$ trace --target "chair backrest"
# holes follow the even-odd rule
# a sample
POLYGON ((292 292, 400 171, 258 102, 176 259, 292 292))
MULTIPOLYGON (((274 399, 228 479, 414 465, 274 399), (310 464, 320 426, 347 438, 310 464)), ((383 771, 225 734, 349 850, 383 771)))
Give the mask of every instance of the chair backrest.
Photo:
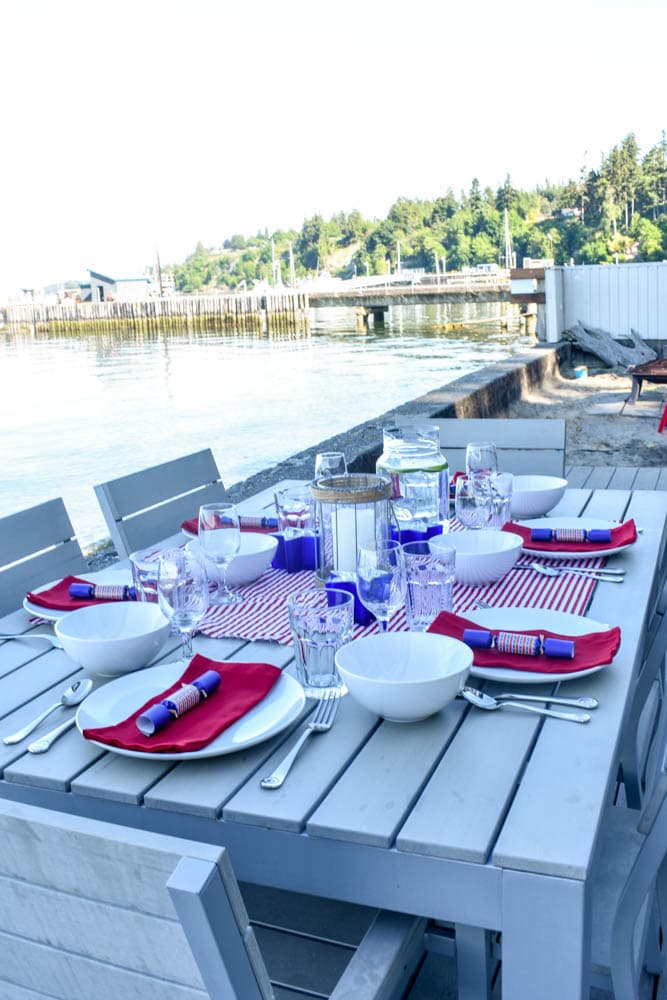
MULTIPOLYGON (((641 914, 654 905, 658 907, 657 926, 665 929, 667 916, 667 743, 663 736, 661 763, 650 790, 647 794, 637 824, 637 831, 644 838, 621 893, 612 928, 610 949, 612 982, 615 997, 631 1000, 639 995, 637 986, 644 954, 636 945, 636 927, 641 914)), ((663 946, 663 972, 665 959, 663 946)))
POLYGON ((559 418, 496 418, 476 419, 460 418, 425 420, 415 418, 398 420, 398 424, 437 425, 440 432, 441 448, 449 464, 450 472, 465 471, 465 450, 468 443, 474 441, 489 441, 495 443, 498 451, 500 469, 518 475, 537 474, 563 477, 565 460, 566 422, 559 418))
POLYGON ((226 491, 210 448, 194 453, 102 483, 94 488, 112 540, 119 556, 123 558, 133 551, 147 547, 177 532, 182 522, 197 516, 200 505, 223 499, 226 491))
POLYGON ((87 564, 83 556, 63 500, 58 498, 0 518, 0 616, 12 611, 20 606, 25 593, 35 587, 70 574, 78 574, 86 570, 87 564))
POLYGON ((660 765, 665 736, 667 732, 667 708, 664 689, 665 673, 665 659, 667 652, 667 614, 661 614, 658 626, 653 634, 632 694, 632 698, 621 736, 620 757, 621 781, 624 787, 625 805, 637 810, 645 802, 647 793, 654 785, 656 772, 660 765))
POLYGON ((101 996, 147 1000, 229 1000, 234 997, 250 1000, 268 1000, 274 995, 225 849, 72 816, 6 800, 0 802, 0 995, 80 1000, 101 996))

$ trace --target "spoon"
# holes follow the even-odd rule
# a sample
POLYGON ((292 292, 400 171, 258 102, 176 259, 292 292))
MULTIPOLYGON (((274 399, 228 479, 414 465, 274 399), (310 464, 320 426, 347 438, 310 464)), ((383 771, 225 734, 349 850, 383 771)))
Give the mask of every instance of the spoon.
POLYGON ((541 708, 518 701, 500 701, 474 688, 464 687, 461 691, 462 696, 472 704, 479 708, 491 711, 507 707, 513 707, 536 714, 579 723, 589 723, 591 716, 587 713, 570 713, 554 711, 545 708, 541 708))
POLYGON ((59 707, 69 707, 77 705, 89 694, 93 686, 93 681, 89 678, 80 678, 70 685, 62 694, 60 700, 46 709, 34 719, 15 733, 5 736, 2 741, 6 745, 12 745, 18 743, 28 735, 49 715, 59 707))
POLYGON ((62 642, 54 635, 50 635, 43 632, 27 632, 29 633, 17 634, 4 634, 0 633, 0 640, 23 639, 35 640, 37 639, 46 641, 56 648, 62 649, 62 642))
POLYGON ((558 577, 566 573, 570 573, 591 579, 599 580, 603 582, 624 583, 624 575, 618 575, 614 572, 608 572, 603 569, 591 569, 575 568, 571 569, 564 567, 557 568, 553 567, 548 567, 536 562, 532 562, 529 567, 518 567, 521 568, 530 568, 543 575, 550 577, 558 577))

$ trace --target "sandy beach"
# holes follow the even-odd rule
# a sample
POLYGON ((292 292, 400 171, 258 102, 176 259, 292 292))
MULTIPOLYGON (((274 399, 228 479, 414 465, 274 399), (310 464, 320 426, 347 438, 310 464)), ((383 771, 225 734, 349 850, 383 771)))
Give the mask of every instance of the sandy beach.
POLYGON ((644 384, 640 399, 634 404, 627 403, 632 387, 631 377, 616 374, 592 356, 572 350, 570 359, 561 363, 560 371, 547 378, 539 387, 524 392, 521 399, 509 405, 501 415, 512 417, 559 417, 567 420, 566 449, 566 465, 667 466, 667 431, 660 435, 657 430, 667 395, 667 386, 644 384), (587 377, 577 378, 573 370, 583 364, 589 369, 587 377))

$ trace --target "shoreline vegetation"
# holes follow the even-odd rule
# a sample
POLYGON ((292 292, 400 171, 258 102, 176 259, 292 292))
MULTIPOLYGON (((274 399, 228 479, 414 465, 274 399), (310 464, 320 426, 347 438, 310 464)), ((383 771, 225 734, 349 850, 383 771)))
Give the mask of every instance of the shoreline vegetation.
POLYGON ((577 179, 558 184, 546 183, 530 192, 513 188, 509 174, 499 189, 483 188, 475 177, 469 190, 456 197, 450 187, 443 196, 430 200, 399 197, 382 220, 366 220, 358 210, 337 213, 327 221, 319 213, 305 220, 300 230, 262 231, 253 236, 234 234, 218 247, 206 247, 201 241, 183 263, 163 268, 173 279, 176 291, 191 294, 251 289, 255 284, 295 286, 300 280, 323 274, 344 278, 367 275, 381 275, 407 268, 439 273, 483 265, 511 266, 526 259, 551 259, 557 264, 590 264, 664 260, 667 255, 667 139, 663 131, 660 141, 643 154, 631 132, 592 168, 582 168, 577 179))

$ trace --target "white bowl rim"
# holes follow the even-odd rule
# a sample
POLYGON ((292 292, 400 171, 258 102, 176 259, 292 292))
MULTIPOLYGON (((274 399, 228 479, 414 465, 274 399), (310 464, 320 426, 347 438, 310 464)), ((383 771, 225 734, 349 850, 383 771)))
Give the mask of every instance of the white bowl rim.
MULTIPOLYGON (((230 562, 230 564, 237 560, 249 559, 255 556, 276 550, 278 543, 278 539, 272 534, 241 531, 241 547, 237 553, 230 562)), ((193 536, 188 544, 197 543, 194 547, 197 550, 206 558, 198 538, 193 536)))
MULTIPOLYGON (((125 602, 109 602, 86 606, 69 612, 54 623, 54 632, 60 638, 77 642, 88 643, 108 642, 147 638, 169 625, 169 621, 162 613, 158 605, 153 602, 131 601, 125 602), (147 607, 151 609, 152 617, 156 619, 148 630, 125 632, 121 635, 111 636, 107 635, 87 636, 63 631, 70 619, 75 616, 77 624, 80 618, 87 617, 81 612, 109 615, 108 611, 102 609, 112 608, 116 611, 122 606, 124 612, 133 615, 137 613, 132 609, 139 607, 147 607)), ((136 625, 133 621, 129 621, 130 626, 136 625)))
POLYGON ((420 642, 426 637, 446 641, 447 645, 454 646, 455 651, 469 653, 469 662, 465 665, 460 666, 456 669, 440 675, 426 678, 412 677, 408 680, 404 679, 380 678, 360 674, 346 666, 341 667, 338 663, 338 653, 347 646, 362 643, 367 644, 371 641, 386 639, 386 634, 378 633, 360 637, 344 645, 336 654, 336 665, 342 674, 347 674, 365 683, 392 686, 405 685, 418 686, 428 684, 451 678, 470 669, 473 658, 473 650, 460 640, 437 633, 395 632, 388 635, 405 637, 420 642))
POLYGON ((534 474, 527 474, 513 476, 513 495, 517 493, 533 493, 566 488, 568 484, 568 480, 561 477, 534 474), (522 486, 521 481, 527 483, 522 486))
MULTIPOLYGON (((523 542, 520 536, 514 532, 504 531, 497 529, 482 530, 466 529, 460 531, 452 532, 442 538, 450 539, 458 555, 467 558, 487 558, 501 555, 521 547, 523 542), (490 547, 483 551, 477 551, 473 548, 465 548, 468 542, 479 542, 480 545, 482 541, 501 543, 496 547, 490 547), (463 543, 460 547, 456 544, 457 540, 463 543)), ((429 541, 437 551, 439 540, 437 535, 429 541)))

